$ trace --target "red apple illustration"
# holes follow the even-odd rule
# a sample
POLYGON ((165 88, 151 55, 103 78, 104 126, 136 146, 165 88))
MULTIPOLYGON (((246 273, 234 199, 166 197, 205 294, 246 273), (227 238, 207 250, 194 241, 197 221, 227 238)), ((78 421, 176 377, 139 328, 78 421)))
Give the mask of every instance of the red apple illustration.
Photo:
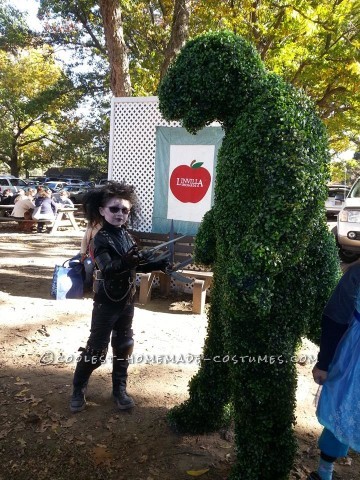
POLYGON ((182 203, 197 203, 202 200, 209 188, 211 181, 211 177, 210 173, 206 168, 202 167, 203 162, 197 162, 194 159, 190 164, 190 166, 186 165, 180 165, 173 170, 170 179, 170 189, 174 196, 182 203))

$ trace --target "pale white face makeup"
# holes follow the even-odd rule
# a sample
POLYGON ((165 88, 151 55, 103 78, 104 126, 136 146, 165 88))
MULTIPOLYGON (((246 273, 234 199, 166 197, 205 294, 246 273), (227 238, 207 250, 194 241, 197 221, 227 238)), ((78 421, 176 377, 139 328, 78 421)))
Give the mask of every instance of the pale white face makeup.
POLYGON ((125 224, 128 219, 131 207, 131 204, 128 200, 115 197, 108 201, 104 207, 100 207, 99 210, 100 213, 104 218, 107 222, 116 227, 120 227, 125 224))

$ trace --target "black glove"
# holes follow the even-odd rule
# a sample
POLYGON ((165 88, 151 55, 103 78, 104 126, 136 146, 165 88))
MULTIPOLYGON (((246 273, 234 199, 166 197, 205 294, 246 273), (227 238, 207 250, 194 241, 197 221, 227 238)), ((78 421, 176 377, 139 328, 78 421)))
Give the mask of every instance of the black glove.
POLYGON ((166 269, 170 267, 170 263, 169 259, 165 259, 167 258, 161 260, 153 262, 152 263, 152 270, 160 270, 164 272, 166 271, 166 269))
POLYGON ((144 273, 148 273, 152 271, 159 270, 164 271, 162 272, 166 273, 166 269, 170 267, 171 265, 168 259, 162 259, 162 260, 151 262, 148 263, 140 266, 140 271, 144 273))
POLYGON ((105 270, 114 271, 124 271, 133 269, 137 267, 140 261, 137 248, 132 248, 125 254, 120 258, 122 259, 113 260, 110 264, 106 265, 105 270))
POLYGON ((139 255, 137 249, 132 249, 120 259, 125 269, 132 269, 137 267, 140 261, 139 255))

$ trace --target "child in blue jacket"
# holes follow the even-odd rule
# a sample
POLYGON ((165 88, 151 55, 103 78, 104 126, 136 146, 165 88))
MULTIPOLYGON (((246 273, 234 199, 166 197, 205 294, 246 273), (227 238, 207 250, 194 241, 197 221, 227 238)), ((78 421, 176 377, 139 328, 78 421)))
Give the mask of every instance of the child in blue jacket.
POLYGON ((318 361, 313 370, 313 377, 316 384, 323 385, 317 409, 317 418, 324 427, 318 443, 321 451, 319 464, 317 472, 311 473, 307 480, 332 480, 334 462, 337 458, 346 456, 349 448, 360 452, 360 287, 360 263, 355 263, 343 275, 324 309, 322 321, 322 329, 318 361))

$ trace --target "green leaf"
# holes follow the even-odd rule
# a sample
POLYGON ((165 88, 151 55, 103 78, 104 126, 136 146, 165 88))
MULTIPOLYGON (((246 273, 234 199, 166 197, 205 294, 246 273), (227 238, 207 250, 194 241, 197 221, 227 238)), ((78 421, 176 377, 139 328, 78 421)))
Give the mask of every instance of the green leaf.
POLYGON ((191 163, 191 168, 196 169, 196 168, 200 168, 203 164, 203 162, 198 162, 194 163, 191 163))

